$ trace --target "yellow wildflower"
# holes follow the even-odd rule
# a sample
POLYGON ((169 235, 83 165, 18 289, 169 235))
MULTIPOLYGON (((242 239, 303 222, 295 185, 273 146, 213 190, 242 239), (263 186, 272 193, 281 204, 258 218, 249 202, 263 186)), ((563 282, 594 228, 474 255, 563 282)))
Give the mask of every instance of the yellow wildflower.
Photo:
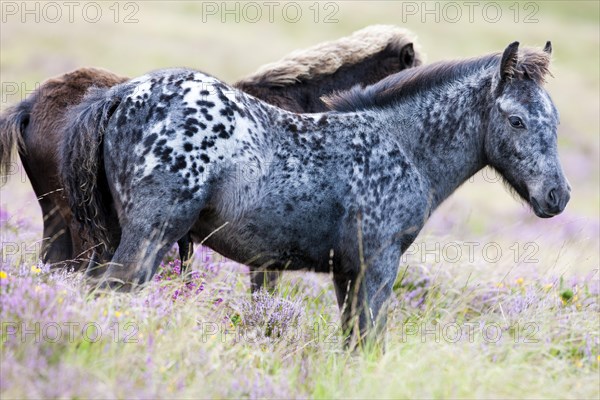
POLYGON ((39 266, 33 265, 31 267, 31 272, 34 274, 38 274, 42 272, 41 268, 37 267, 39 266))
POLYGON ((0 271, 0 279, 6 279, 8 278, 8 274, 4 271, 0 271))
POLYGON ((524 278, 520 277, 516 280, 516 283, 519 285, 523 285, 524 281, 524 278))
POLYGON ((106 310, 103 311, 103 316, 107 316, 108 315, 108 311, 106 310))
POLYGON ((505 285, 501 282, 496 285, 498 288, 503 288, 504 286, 505 285))
POLYGON ((118 318, 123 314, 119 311, 115 311, 115 316, 118 318))
POLYGON ((58 301, 59 305, 60 303, 61 305, 64 300, 64 296, 68 295, 66 290, 61 290, 59 293, 58 301))

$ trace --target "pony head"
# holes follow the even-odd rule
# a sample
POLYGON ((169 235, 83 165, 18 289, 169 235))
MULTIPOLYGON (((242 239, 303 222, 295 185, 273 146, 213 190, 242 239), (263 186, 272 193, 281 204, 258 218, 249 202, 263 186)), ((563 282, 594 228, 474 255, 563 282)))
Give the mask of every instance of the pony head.
POLYGON ((548 70, 552 48, 549 41, 543 49, 519 49, 519 42, 514 42, 507 47, 501 57, 499 67, 493 79, 492 88, 493 102, 489 118, 489 128, 485 138, 484 150, 489 164, 501 173, 505 180, 524 200, 528 202, 537 216, 544 218, 555 216, 563 211, 570 198, 570 187, 565 177, 559 160, 557 148, 557 127, 559 120, 557 109, 543 86, 548 70))

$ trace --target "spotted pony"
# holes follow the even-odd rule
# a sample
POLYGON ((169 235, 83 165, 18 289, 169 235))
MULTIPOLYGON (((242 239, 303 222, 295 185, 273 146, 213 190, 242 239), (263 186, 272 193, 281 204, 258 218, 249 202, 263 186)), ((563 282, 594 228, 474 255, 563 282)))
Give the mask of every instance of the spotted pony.
MULTIPOLYGON (((104 278, 106 285, 128 288, 150 280, 166 250, 187 232, 224 256, 249 265, 251 269, 268 268, 286 270, 306 269, 332 273, 343 325, 350 338, 360 339, 380 331, 385 323, 385 304, 390 296, 402 253, 413 241, 432 212, 460 185, 486 165, 496 168, 539 217, 551 217, 561 212, 568 202, 570 190, 557 155, 558 112, 542 85, 548 70, 551 48, 519 50, 517 41, 498 53, 467 60, 442 62, 398 72, 373 85, 328 97, 327 102, 336 111, 316 114, 296 114, 277 108, 231 87, 209 75, 189 69, 169 69, 153 72, 110 89, 95 89, 71 112, 61 165, 70 203, 77 219, 85 222, 94 219, 94 209, 84 199, 96 196, 79 172, 79 166, 87 161, 77 151, 80 137, 102 137, 105 171, 122 229, 122 238, 104 278)), ((102 241, 101 219, 89 225, 89 234, 102 241)))

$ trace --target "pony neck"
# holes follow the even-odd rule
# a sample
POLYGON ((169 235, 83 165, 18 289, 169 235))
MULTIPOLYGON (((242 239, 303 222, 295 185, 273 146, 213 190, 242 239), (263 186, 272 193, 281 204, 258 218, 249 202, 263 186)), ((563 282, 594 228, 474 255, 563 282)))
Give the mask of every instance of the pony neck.
POLYGON ((463 183, 486 165, 486 159, 484 151, 485 133, 488 128, 488 117, 490 109, 490 99, 491 75, 489 69, 442 86, 433 88, 407 101, 399 103, 400 110, 395 109, 392 118, 399 118, 398 125, 403 127, 400 133, 401 146, 408 152, 417 168, 429 182, 432 211, 457 189, 463 183))

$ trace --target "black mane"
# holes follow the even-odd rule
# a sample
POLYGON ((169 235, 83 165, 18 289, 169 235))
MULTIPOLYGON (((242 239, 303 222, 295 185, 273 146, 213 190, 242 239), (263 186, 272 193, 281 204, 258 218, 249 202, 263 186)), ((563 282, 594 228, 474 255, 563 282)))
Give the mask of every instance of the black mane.
MULTIPOLYGON (((372 108, 382 108, 414 94, 458 79, 483 69, 499 66, 501 58, 501 53, 493 53, 479 57, 461 60, 443 61, 409 69, 391 75, 372 85, 364 87, 357 85, 347 91, 324 97, 323 100, 330 110, 337 111, 354 111, 372 108)), ((519 50, 517 60, 511 72, 512 79, 530 79, 541 85, 545 82, 545 77, 550 74, 549 69, 551 45, 548 41, 544 50, 535 48, 524 48, 519 50)))
POLYGON ((457 79, 479 70, 488 68, 497 65, 500 60, 500 53, 495 53, 481 57, 456 61, 442 61, 402 71, 391 75, 372 85, 364 87, 357 85, 347 91, 327 96, 322 99, 332 111, 354 111, 371 108, 381 108, 414 94, 457 79))

